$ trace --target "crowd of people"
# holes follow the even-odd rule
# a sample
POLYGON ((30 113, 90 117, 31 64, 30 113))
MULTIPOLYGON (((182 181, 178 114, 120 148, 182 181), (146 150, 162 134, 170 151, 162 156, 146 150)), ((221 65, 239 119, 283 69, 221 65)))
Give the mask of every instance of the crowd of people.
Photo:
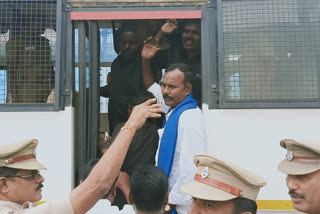
MULTIPOLYGON (((11 144, 0 146, 0 214, 17 213, 72 213, 76 214, 89 213, 172 213, 255 214, 257 210, 257 197, 260 190, 266 183, 264 179, 235 164, 204 153, 207 141, 205 124, 199 104, 201 103, 201 35, 199 19, 184 23, 179 46, 175 46, 169 43, 164 50, 160 45, 166 43, 164 39, 178 28, 178 21, 170 20, 163 24, 157 34, 145 39, 144 45, 139 48, 140 41, 132 25, 124 27, 120 32, 120 53, 112 65, 110 84, 100 89, 102 95, 110 98, 110 115, 112 136, 103 149, 103 154, 100 159, 90 161, 83 172, 80 184, 68 194, 60 199, 35 206, 34 202, 41 200, 41 190, 44 180, 39 171, 46 169, 36 158, 35 151, 38 141, 33 139, 11 144), (157 78, 162 63, 167 67, 163 77, 157 78)), ((317 202, 320 197, 320 145, 311 143, 285 139, 280 142, 281 146, 287 150, 287 158, 279 163, 278 169, 287 175, 287 185, 294 207, 299 211, 313 214, 320 213, 320 206, 317 202)))
MULTIPOLYGON (((36 160, 35 153, 38 141, 34 139, 6 145, 0 147, 0 214, 23 213, 52 213, 63 214, 68 213, 72 214, 85 213, 166 213, 171 206, 169 199, 170 195, 168 178, 164 170, 156 166, 150 165, 139 166, 129 177, 119 172, 134 133, 130 130, 136 130, 140 128, 148 117, 160 117, 160 104, 151 104, 156 101, 151 99, 136 107, 109 149, 104 154, 101 159, 90 162, 87 167, 87 171, 80 185, 59 200, 46 202, 36 207, 35 202, 41 200, 41 190, 44 180, 39 171, 46 169, 43 165, 36 160), (120 187, 126 192, 129 204, 124 206, 122 210, 111 204, 116 194, 116 186, 119 180, 123 180, 120 187)), ((256 200, 260 189, 267 183, 264 179, 230 162, 205 154, 199 154, 192 157, 196 168, 193 181, 182 185, 180 190, 193 198, 188 203, 188 213, 237 214, 255 214, 257 210, 256 200)), ((284 139, 279 144, 288 151, 285 159, 278 164, 279 171, 287 174, 287 186, 295 209, 305 213, 316 214, 320 212, 319 200, 320 158, 320 151, 319 144, 288 139, 284 139)))

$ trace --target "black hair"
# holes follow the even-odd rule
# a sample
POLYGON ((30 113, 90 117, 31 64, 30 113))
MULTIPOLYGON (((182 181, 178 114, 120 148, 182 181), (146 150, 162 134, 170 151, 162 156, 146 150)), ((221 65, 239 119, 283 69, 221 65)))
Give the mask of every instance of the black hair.
POLYGON ((166 199, 168 190, 168 180, 166 175, 163 170, 158 167, 150 165, 141 166, 134 171, 130 178, 130 194, 134 203, 136 208, 141 211, 150 212, 159 211, 162 209, 166 199))
POLYGON ((234 199, 234 206, 235 204, 234 214, 239 214, 243 212, 250 212, 252 214, 256 214, 257 210, 257 205, 255 201, 245 198, 238 198, 234 199))
POLYGON ((183 24, 185 25, 183 26, 195 24, 199 24, 200 26, 201 22, 201 19, 187 19, 185 20, 184 20, 183 24))
MULTIPOLYGON (((153 94, 147 91, 144 91, 138 95, 134 96, 129 100, 129 104, 132 106, 135 106, 145 102, 146 101, 150 99, 155 98, 153 94)), ((162 127, 164 118, 165 117, 163 113, 161 117, 162 118, 149 118, 148 117, 147 122, 157 125, 160 129, 162 127)))
POLYGON ((184 83, 185 85, 189 83, 190 84, 192 85, 193 76, 194 76, 190 67, 190 66, 184 63, 177 63, 173 64, 169 65, 169 66, 166 70, 165 72, 169 72, 174 70, 177 69, 184 73, 184 83))
POLYGON ((155 98, 153 97, 155 96, 151 93, 147 91, 144 92, 138 95, 131 97, 130 101, 129 99, 129 104, 133 106, 139 105, 140 104, 148 100, 149 99, 155 98))
POLYGON ((0 167, 0 177, 5 177, 11 175, 15 175, 21 170, 19 169, 11 168, 7 167, 0 167))
POLYGON ((120 35, 125 32, 136 32, 136 22, 133 20, 129 20, 131 21, 125 21, 121 23, 121 27, 119 31, 120 35))

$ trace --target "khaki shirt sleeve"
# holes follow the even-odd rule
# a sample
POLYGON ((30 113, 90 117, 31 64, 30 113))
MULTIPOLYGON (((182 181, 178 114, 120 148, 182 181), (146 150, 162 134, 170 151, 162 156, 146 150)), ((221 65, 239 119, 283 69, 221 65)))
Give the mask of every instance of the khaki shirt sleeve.
POLYGON ((62 199, 53 201, 49 201, 38 206, 33 208, 25 209, 21 210, 17 212, 14 212, 14 214, 74 214, 70 199, 70 196, 68 195, 69 196, 62 199))

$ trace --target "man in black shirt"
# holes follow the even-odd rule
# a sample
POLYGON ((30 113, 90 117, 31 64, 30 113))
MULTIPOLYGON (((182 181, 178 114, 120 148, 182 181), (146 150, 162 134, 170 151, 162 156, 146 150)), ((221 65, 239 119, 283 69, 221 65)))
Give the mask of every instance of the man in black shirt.
POLYGON ((194 76, 192 81, 194 98, 198 101, 198 107, 201 103, 201 24, 200 19, 192 19, 186 21, 183 30, 181 37, 181 43, 176 46, 172 46, 169 50, 168 55, 168 65, 176 63, 184 63, 190 66, 194 76))
POLYGON ((114 129, 118 123, 126 121, 128 118, 128 107, 129 101, 132 97, 137 95, 145 91, 143 84, 142 76, 141 59, 140 52, 141 54, 141 48, 138 42, 137 35, 136 35, 134 23, 128 23, 121 28, 120 37, 120 52, 116 59, 112 62, 110 77, 110 84, 105 86, 100 89, 100 95, 105 97, 109 97, 109 104, 108 108, 109 112, 109 118, 110 132, 112 133, 114 129))

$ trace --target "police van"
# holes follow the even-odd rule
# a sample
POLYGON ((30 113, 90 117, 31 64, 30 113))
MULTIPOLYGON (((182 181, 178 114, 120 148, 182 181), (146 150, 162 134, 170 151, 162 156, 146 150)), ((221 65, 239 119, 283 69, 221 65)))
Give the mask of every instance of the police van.
POLYGON ((0 2, 0 114, 1 145, 31 137, 38 139, 37 157, 49 170, 41 172, 45 178, 43 197, 44 201, 66 195, 78 182, 79 168, 96 155, 97 145, 102 139, 110 134, 108 119, 108 99, 99 96, 99 88, 107 84, 107 78, 112 62, 117 56, 117 33, 123 21, 134 20, 144 23, 163 23, 170 18, 182 21, 193 19, 201 19, 201 70, 202 108, 208 134, 207 153, 236 163, 265 178, 269 184, 261 190, 258 199, 259 213, 295 213, 285 184, 285 175, 277 171, 277 165, 286 155, 279 145, 280 140, 287 138, 319 141, 318 124, 320 120, 320 4, 318 0, 301 1, 297 0, 161 0, 80 0, 23 0, 15 1, 5 0, 0 2))

